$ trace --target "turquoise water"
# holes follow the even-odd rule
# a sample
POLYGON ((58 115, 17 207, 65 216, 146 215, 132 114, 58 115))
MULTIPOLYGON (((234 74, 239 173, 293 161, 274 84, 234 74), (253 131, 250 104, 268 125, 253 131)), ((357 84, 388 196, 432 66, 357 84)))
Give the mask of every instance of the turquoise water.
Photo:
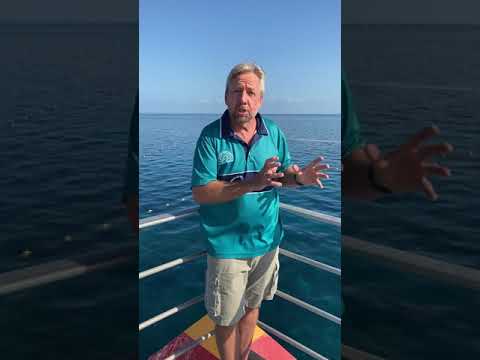
MULTIPOLYGON (((219 114, 187 114, 177 115, 155 114, 140 114, 140 217, 145 217, 194 206, 191 196, 190 183, 192 156, 198 135, 204 126, 217 118, 219 114)), ((322 155, 331 166, 330 179, 324 182, 325 188, 282 189, 280 195, 283 202, 333 215, 340 216, 340 115, 269 115, 271 119, 277 122, 286 135, 292 157, 299 165, 305 165, 318 155, 322 155)), ((331 359, 340 359, 340 326, 320 318, 281 299, 276 298, 262 306, 261 320, 331 359)), ((192 263, 172 269, 143 280, 139 286, 140 322, 155 315, 202 293, 204 282, 205 259, 200 259, 192 263)), ((140 271, 159 264, 203 249, 197 216, 145 230, 140 233, 140 271)), ((282 256, 279 285, 280 289, 340 317, 340 280, 337 276, 317 270, 282 256)), ((293 215, 282 213, 287 235, 281 247, 340 268, 340 229, 332 225, 315 223, 293 215)), ((202 302, 141 332, 140 337, 140 358, 145 359, 181 332, 205 313, 202 302)), ((308 358, 301 353, 280 341, 290 351, 299 358, 308 358)))

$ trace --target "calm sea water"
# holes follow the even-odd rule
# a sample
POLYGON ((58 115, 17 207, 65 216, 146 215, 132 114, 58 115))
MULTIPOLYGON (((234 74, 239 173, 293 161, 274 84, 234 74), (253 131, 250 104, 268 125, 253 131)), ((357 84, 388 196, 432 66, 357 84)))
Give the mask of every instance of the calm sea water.
MULTIPOLYGON (((372 25, 368 26, 345 26, 342 32, 343 65, 350 79, 365 139, 387 151, 392 150, 424 126, 436 123, 443 134, 434 141, 449 141, 456 149, 451 156, 435 160, 450 167, 453 175, 447 179, 434 178, 433 183, 441 198, 435 203, 426 200, 423 194, 389 197, 373 203, 345 201, 342 205, 342 232, 366 240, 453 263, 480 269, 479 196, 479 137, 478 110, 480 71, 480 28, 469 26, 399 26, 372 25)), ((418 359, 478 357, 480 353, 478 341, 478 325, 480 318, 477 310, 480 300, 478 291, 458 288, 406 273, 390 270, 371 261, 344 253, 342 259, 342 290, 345 297, 346 310, 342 330, 342 339, 348 343, 376 354, 397 359, 418 359)))
MULTIPOLYGON (((177 115, 155 114, 140 114, 140 214, 141 218, 193 206, 190 187, 192 157, 196 141, 203 127, 217 118, 220 114, 185 114, 177 115)), ((324 181, 325 189, 321 190, 317 187, 281 190, 281 201, 287 203, 337 216, 340 216, 340 115, 266 115, 279 125, 286 135, 292 157, 299 165, 305 165, 319 155, 323 155, 332 167, 330 180, 324 181)), ((330 358, 339 360, 340 327, 277 298, 262 307, 261 319, 265 322, 330 358)), ((199 260, 194 263, 172 269, 142 281, 140 285, 140 322, 145 320, 165 310, 203 293, 205 260, 199 260)), ((191 218, 145 230, 140 233, 140 270, 201 250, 203 246, 197 218, 191 218)), ((311 268, 282 256, 279 288, 284 291, 340 317, 340 279, 334 275, 311 268)), ((340 229, 332 225, 314 223, 294 215, 282 214, 287 232, 282 247, 336 267, 340 267, 340 229)), ((144 330, 140 336, 140 358, 145 358, 180 333, 205 313, 202 303, 144 330)), ((300 358, 306 357, 287 345, 290 351, 300 358)))
MULTIPOLYGON (((32 25, 26 24, 10 25, 0 24, 2 80, 0 84, 0 147, 1 159, 0 196, 1 200, 0 273, 103 249, 111 250, 120 245, 135 242, 135 236, 125 216, 125 210, 120 201, 124 179, 130 117, 138 84, 137 27, 133 25, 32 25)), ((88 359, 134 356, 137 343, 136 333, 137 319, 135 298, 137 291, 136 266, 92 273, 88 275, 0 297, 0 322, 5 331, 0 342, 2 358, 51 358, 88 359)))

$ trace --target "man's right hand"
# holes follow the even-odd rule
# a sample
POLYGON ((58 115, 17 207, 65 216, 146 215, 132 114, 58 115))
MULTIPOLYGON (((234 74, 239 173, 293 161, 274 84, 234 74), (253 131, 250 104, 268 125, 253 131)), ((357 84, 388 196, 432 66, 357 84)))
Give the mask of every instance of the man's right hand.
POLYGON ((438 196, 433 187, 428 177, 434 175, 445 177, 450 175, 450 170, 446 167, 440 165, 430 160, 431 157, 438 155, 445 155, 451 152, 453 148, 450 144, 446 143, 432 144, 425 145, 421 143, 440 133, 437 127, 433 126, 423 129, 413 136, 409 141, 402 145, 395 151, 383 156, 376 145, 370 144, 366 146, 366 151, 368 156, 374 167, 375 178, 377 182, 385 186, 396 193, 400 192, 414 192, 422 189, 431 200, 435 200, 438 196))
POLYGON ((279 172, 277 174, 277 170, 281 163, 277 161, 280 159, 276 156, 275 156, 266 160, 263 168, 250 182, 253 191, 259 191, 265 188, 270 186, 277 187, 281 187, 282 183, 275 180, 283 177, 285 173, 279 172))

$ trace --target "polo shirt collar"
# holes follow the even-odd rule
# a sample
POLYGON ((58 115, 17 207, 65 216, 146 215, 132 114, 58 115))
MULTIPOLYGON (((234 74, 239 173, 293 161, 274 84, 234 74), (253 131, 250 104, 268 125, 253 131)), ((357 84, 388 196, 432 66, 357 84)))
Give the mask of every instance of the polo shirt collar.
MULTIPOLYGON (((233 138, 234 136, 234 132, 231 126, 229 113, 227 108, 223 114, 220 120, 221 122, 221 136, 224 138, 230 137, 233 138)), ((256 126, 257 134, 265 136, 268 136, 268 131, 264 123, 264 121, 260 113, 257 113, 256 118, 256 126)))

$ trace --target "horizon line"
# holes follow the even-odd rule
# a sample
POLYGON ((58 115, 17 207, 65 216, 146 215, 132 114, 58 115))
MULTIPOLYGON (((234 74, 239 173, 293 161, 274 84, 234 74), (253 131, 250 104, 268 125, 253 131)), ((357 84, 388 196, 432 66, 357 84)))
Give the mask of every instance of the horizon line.
POLYGON ((22 20, 8 20, 4 21, 0 20, 0 25, 93 25, 91 24, 100 25, 113 25, 117 24, 128 25, 138 25, 138 21, 133 20, 69 20, 37 20, 22 20))
POLYGON ((396 25, 404 26, 417 25, 427 26, 431 25, 436 26, 434 25, 461 26, 480 26, 480 23, 451 23, 447 22, 429 23, 425 23, 415 22, 409 23, 397 22, 399 23, 393 22, 388 23, 374 22, 359 22, 353 23, 348 22, 350 23, 342 23, 341 26, 348 25, 383 25, 381 26, 396 25))

